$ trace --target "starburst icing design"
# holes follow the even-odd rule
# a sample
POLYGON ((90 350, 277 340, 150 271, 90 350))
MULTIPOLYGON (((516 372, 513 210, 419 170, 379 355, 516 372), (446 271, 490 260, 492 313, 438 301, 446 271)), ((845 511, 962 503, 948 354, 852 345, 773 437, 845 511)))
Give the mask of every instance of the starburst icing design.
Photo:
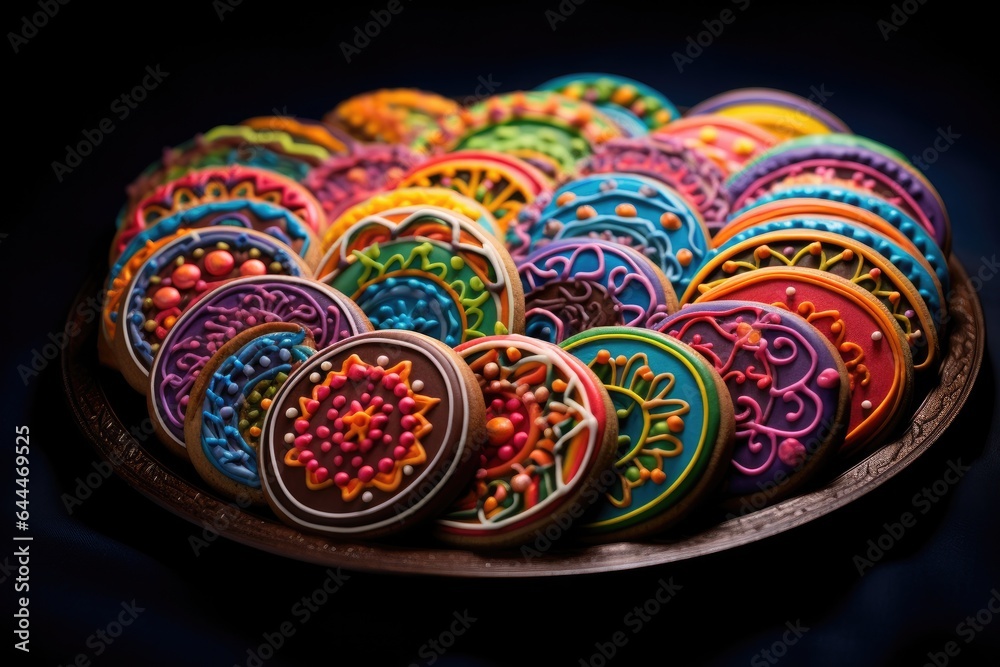
POLYGON ((374 366, 353 353, 337 371, 326 361, 321 367, 327 374, 312 373, 308 379, 313 385, 312 392, 298 399, 299 411, 291 407, 286 415, 293 419, 293 431, 284 437, 290 445, 283 462, 288 466, 305 468, 307 488, 318 491, 332 487, 338 487, 345 502, 364 494, 363 500, 372 498, 366 491, 372 487, 385 492, 395 492, 406 475, 413 474, 413 468, 426 462, 427 456, 421 441, 434 429, 426 415, 441 399, 421 394, 424 382, 411 378, 412 363, 407 359, 387 368, 388 360, 383 355, 374 366))
POLYGON ((618 439, 618 459, 614 467, 619 479, 619 488, 613 488, 605 496, 615 507, 624 508, 631 504, 633 490, 651 481, 656 484, 665 483, 667 476, 663 469, 665 459, 679 456, 683 451, 683 444, 678 436, 685 428, 683 416, 689 413, 690 405, 681 398, 668 398, 676 387, 675 375, 668 372, 654 373, 644 351, 629 357, 624 355, 612 356, 608 350, 601 350, 589 364, 609 392, 615 405, 620 427, 618 439))

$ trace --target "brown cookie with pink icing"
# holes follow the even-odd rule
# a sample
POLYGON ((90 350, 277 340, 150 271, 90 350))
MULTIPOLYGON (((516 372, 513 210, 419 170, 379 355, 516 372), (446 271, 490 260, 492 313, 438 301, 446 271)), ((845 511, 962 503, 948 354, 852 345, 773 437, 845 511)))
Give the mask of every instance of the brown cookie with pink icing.
POLYGON ((476 452, 487 435, 485 404, 472 371, 450 347, 417 332, 377 331, 342 340, 316 354, 294 372, 274 398, 264 423, 259 452, 259 466, 265 498, 281 520, 299 530, 340 538, 374 538, 396 533, 438 515, 471 481, 480 460, 476 452))

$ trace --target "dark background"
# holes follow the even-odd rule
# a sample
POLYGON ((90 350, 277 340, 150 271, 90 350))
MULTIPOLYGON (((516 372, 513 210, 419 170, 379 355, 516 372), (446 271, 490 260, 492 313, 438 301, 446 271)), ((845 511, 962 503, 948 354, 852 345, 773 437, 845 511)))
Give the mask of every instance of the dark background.
MULTIPOLYGON (((24 385, 16 371, 59 330, 84 278, 101 272, 125 185, 162 151, 214 126, 272 112, 317 118, 350 94, 381 87, 416 86, 459 98, 475 95, 479 77, 497 82, 497 93, 529 88, 553 76, 574 71, 611 71, 643 80, 684 108, 730 87, 772 86, 805 96, 826 90, 826 106, 858 132, 915 156, 931 147, 941 128, 960 136, 926 171, 951 210, 955 255, 974 274, 1000 250, 996 220, 996 26, 971 3, 910 0, 908 20, 885 37, 877 22, 893 15, 892 3, 822 3, 814 9, 762 2, 663 3, 655 10, 604 0, 586 0, 552 30, 546 10, 558 11, 558 0, 529 4, 479 3, 448 9, 412 1, 348 64, 339 46, 387 2, 328 3, 318 8, 245 0, 222 17, 211 1, 104 9, 73 0, 14 53, 8 37, 0 48, 4 71, 6 205, 0 228, 0 266, 12 304, 3 328, 3 500, 13 513, 14 425, 31 428, 31 655, 14 651, 10 610, 3 631, 17 664, 70 664, 81 652, 96 665, 242 665, 266 634, 290 619, 290 607, 327 577, 323 569, 218 539, 196 559, 186 540, 193 528, 112 476, 69 515, 60 498, 100 459, 72 422, 56 362, 24 385), (108 116, 116 128, 60 183, 50 165, 108 116), (671 57, 728 8, 737 16, 681 73, 671 57), (147 65, 169 74, 124 121, 111 111, 112 100, 141 82, 147 65), (145 611, 99 656, 88 638, 134 599, 145 611)), ((503 581, 451 580, 352 573, 342 589, 267 661, 268 665, 359 662, 372 665, 427 664, 420 647, 446 630, 457 610, 478 619, 437 664, 581 664, 619 629, 630 639, 612 663, 768 665, 760 652, 781 641, 788 622, 810 628, 780 659, 786 665, 924 665, 936 653, 938 664, 991 665, 1000 655, 1000 617, 967 642, 957 626, 983 608, 1000 584, 1000 451, 996 435, 995 359, 987 355, 973 396, 947 434, 902 474, 846 508, 776 538, 689 562, 616 574, 503 581), (851 560, 905 511, 913 511, 912 496, 939 479, 958 458, 973 468, 861 578, 851 560), (656 592, 661 576, 684 588, 635 635, 622 619, 656 592), (950 640, 962 649, 954 659, 941 653, 950 640)), ((40 11, 36 2, 7 2, 0 25, 5 33, 22 30, 22 18, 40 11)), ((998 296, 988 280, 979 295, 987 316, 990 348, 996 348, 998 296)), ((6 609, 12 609, 16 573, 0 572, 6 609)), ((0 550, 0 562, 15 550, 12 542, 0 550)))

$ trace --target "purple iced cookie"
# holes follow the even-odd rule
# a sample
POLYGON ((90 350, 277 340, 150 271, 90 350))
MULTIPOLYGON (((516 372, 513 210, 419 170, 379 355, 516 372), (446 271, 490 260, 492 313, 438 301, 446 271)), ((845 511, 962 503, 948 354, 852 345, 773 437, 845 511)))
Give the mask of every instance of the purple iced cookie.
POLYGON ((578 172, 582 175, 601 173, 628 173, 642 175, 653 178, 675 189, 697 209, 709 231, 713 232, 723 226, 731 209, 729 196, 724 186, 725 176, 721 169, 706 155, 687 148, 681 142, 665 137, 648 137, 610 140, 599 147, 594 154, 578 163, 578 172))
POLYGON ((811 480, 836 453, 844 439, 849 403, 849 376, 840 355, 820 332, 798 315, 773 306, 742 301, 720 301, 686 306, 665 320, 659 330, 690 345, 715 367, 730 390, 735 413, 736 441, 731 466, 723 487, 726 506, 742 511, 756 509, 791 494, 811 480))
POLYGON ((229 282, 206 295, 177 320, 164 341, 151 370, 148 397, 149 412, 158 436, 174 451, 185 456, 184 417, 189 394, 200 371, 215 352, 240 332, 255 325, 272 322, 298 323, 309 329, 318 349, 371 328, 366 317, 347 297, 326 285, 299 277, 257 276, 229 282))
POLYGON ((409 170, 420 163, 424 158, 403 145, 358 144, 351 155, 332 157, 310 171, 303 182, 319 199, 324 209, 328 225, 332 225, 341 214, 353 205, 376 193, 393 188, 409 170))
POLYGON ((919 223, 932 234, 944 252, 948 254, 950 246, 950 222, 940 197, 931 184, 911 167, 883 151, 878 151, 862 145, 822 144, 802 146, 794 149, 782 149, 780 145, 760 156, 727 181, 726 188, 733 203, 733 210, 737 210, 759 198, 783 187, 806 183, 822 183, 840 185, 867 192, 896 206, 919 223))
POLYGON ((525 298, 526 334, 553 343, 559 343, 581 331, 602 326, 626 326, 654 328, 670 313, 677 310, 677 300, 672 286, 658 266, 639 252, 621 244, 593 239, 576 239, 553 242, 532 253, 518 265, 525 298))

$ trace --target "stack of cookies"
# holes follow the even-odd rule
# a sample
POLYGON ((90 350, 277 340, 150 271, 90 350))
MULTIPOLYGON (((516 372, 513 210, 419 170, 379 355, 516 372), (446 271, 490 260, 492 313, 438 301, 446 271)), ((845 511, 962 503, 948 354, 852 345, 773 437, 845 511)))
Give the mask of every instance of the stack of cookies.
POLYGON ((465 108, 441 96, 417 90, 380 90, 345 100, 320 121, 265 116, 213 129, 165 153, 130 186, 111 248, 99 352, 146 401, 158 437, 166 449, 188 461, 215 494, 260 505, 296 529, 343 540, 377 539, 407 531, 473 550, 519 547, 539 541, 609 542, 665 535, 705 507, 743 514, 803 492, 890 440, 936 380, 947 319, 949 220, 936 190, 899 152, 852 133, 840 119, 808 100, 773 89, 741 89, 718 95, 682 113, 662 93, 618 75, 580 74, 549 81, 535 90, 496 95, 465 108))

